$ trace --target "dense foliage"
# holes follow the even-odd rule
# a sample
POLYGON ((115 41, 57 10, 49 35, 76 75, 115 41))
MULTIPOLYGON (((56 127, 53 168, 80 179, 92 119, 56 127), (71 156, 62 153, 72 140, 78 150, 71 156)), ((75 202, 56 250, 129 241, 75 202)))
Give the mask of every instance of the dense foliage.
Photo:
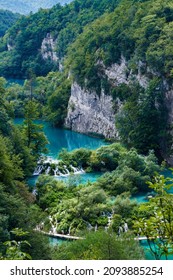
POLYGON ((5 32, 16 22, 19 17, 19 14, 15 14, 11 12, 6 10, 4 11, 5 10, 0 10, 0 37, 4 36, 5 32))
POLYGON ((58 3, 63 4, 71 2, 73 0, 36 0, 38 1, 30 0, 31 1, 25 0, 5 0, 7 1, 0 0, 0 9, 2 9, 9 10, 13 12, 17 12, 21 14, 28 14, 31 12, 35 12, 40 8, 49 8, 58 3))
POLYGON ((150 188, 155 191, 155 196, 147 203, 140 206, 138 210, 136 220, 134 224, 134 227, 139 234, 147 237, 148 244, 151 252, 155 259, 159 259, 163 258, 168 259, 170 254, 172 256, 173 248, 173 201, 172 199, 173 195, 169 193, 172 187, 172 182, 173 182, 172 178, 165 178, 161 175, 156 177, 154 182, 149 184, 150 188))
MULTIPOLYGON (((172 85, 172 38, 173 6, 170 0, 134 0, 111 0, 77 0, 63 7, 58 4, 51 9, 40 9, 38 13, 21 17, 7 32, 0 42, 0 76, 26 78, 24 85, 8 84, 4 78, 0 78, 0 255, 2 259, 53 259, 124 259, 143 258, 143 254, 131 235, 134 230, 133 223, 138 233, 145 233, 151 246, 151 234, 153 244, 159 245, 159 251, 154 251, 155 257, 159 258, 163 253, 168 255, 169 247, 172 242, 172 196, 166 192, 165 178, 161 177, 154 182, 153 178, 160 169, 155 153, 161 159, 162 153, 168 153, 168 114, 165 102, 165 89, 172 85), (70 174, 68 180, 62 182, 50 176, 44 175, 39 177, 34 194, 29 191, 25 181, 32 173, 41 155, 46 152, 47 140, 39 124, 34 121, 39 118, 45 118, 54 125, 63 126, 69 100, 71 84, 75 79, 82 88, 93 90, 99 95, 102 91, 112 96, 116 118, 115 122, 122 144, 118 143, 103 146, 96 150, 80 149, 69 152, 63 149, 59 155, 59 170, 63 172, 63 167, 71 173, 74 167, 82 168, 87 172, 100 172, 105 173, 95 182, 81 183, 79 178, 70 174), (53 253, 48 244, 48 240, 41 235, 42 230, 47 232, 85 236, 86 232, 91 231, 84 240, 67 244, 55 249, 53 253), (131 196, 137 192, 148 192, 148 180, 157 195, 145 205, 139 206, 131 196), (126 64, 125 82, 121 83, 109 78, 105 70, 112 66, 118 66, 126 64), (56 45, 57 60, 43 57, 41 48, 44 38, 52 40, 56 45), (15 126, 12 121, 12 117, 25 117, 23 125, 15 126), (66 55, 64 72, 63 60, 66 55), (146 83, 141 83, 140 78, 144 79, 146 83), (131 234, 124 237, 124 232, 131 234), (162 241, 157 239, 158 233, 162 241)), ((48 165, 53 175, 57 165, 53 163, 48 165)))
MULTIPOLYGON (((53 226, 58 233, 71 234, 79 235, 81 231, 109 227, 117 234, 120 226, 126 221, 131 228, 133 212, 136 206, 136 201, 130 200, 130 196, 136 192, 147 192, 149 190, 146 182, 151 181, 153 176, 160 170, 156 158, 152 152, 147 156, 141 156, 134 149, 128 150, 116 143, 111 145, 102 147, 94 151, 85 149, 81 149, 75 150, 69 153, 64 149, 60 154, 64 166, 69 169, 70 166, 79 166, 89 171, 112 171, 106 173, 102 176, 94 183, 81 184, 80 179, 76 180, 76 175, 69 175, 69 179, 65 182, 55 180, 54 178, 46 175, 41 176, 36 184, 37 190, 37 198, 39 206, 50 215, 51 219, 49 218, 44 221, 44 230, 52 230, 53 226)), ((54 163, 51 168, 55 168, 54 163)), ((61 167, 59 162, 58 169, 61 167)))
POLYGON ((84 85, 85 78, 88 86, 94 87, 94 83, 98 86, 104 76, 102 77, 103 65, 98 62, 102 62, 106 67, 114 63, 120 63, 122 56, 126 58, 129 67, 129 71, 133 70, 134 73, 140 70, 144 73, 152 76, 154 73, 150 72, 147 67, 149 67, 155 71, 159 76, 164 75, 171 78, 171 73, 172 67, 171 63, 172 59, 171 53, 172 45, 172 41, 170 36, 172 25, 172 1, 151 1, 137 1, 123 0, 112 13, 108 13, 98 19, 88 26, 69 49, 69 63, 73 75, 80 83, 84 85), (143 62, 139 65, 139 61, 143 62))
POLYGON ((135 149, 133 148, 130 150, 125 149, 120 143, 115 143, 110 145, 102 147, 92 151, 84 148, 78 149, 73 151, 69 153, 65 150, 62 150, 59 155, 65 165, 68 167, 71 165, 75 166, 79 166, 83 168, 88 172, 98 171, 102 172, 106 172, 98 181, 98 185, 102 188, 108 191, 112 195, 116 195, 128 191, 132 193, 136 191, 144 191, 148 190, 146 182, 151 180, 154 175, 159 172, 159 168, 156 157, 152 151, 146 156, 139 155, 135 149))
POLYGON ((0 75, 8 77, 28 77, 28 72, 30 68, 37 75, 45 75, 52 70, 58 69, 57 62, 50 59, 43 59, 40 49, 44 38, 49 34, 57 41, 56 50, 59 61, 63 58, 66 52, 68 45, 75 39, 77 35, 83 31, 83 27, 88 23, 96 19, 107 10, 113 10, 118 1, 114 0, 109 1, 103 0, 91 0, 85 1, 81 0, 77 0, 63 7, 58 4, 50 10, 41 9, 38 13, 27 16, 23 16, 8 32, 4 41, 4 50, 2 49, 0 56, 1 63, 0 64, 0 75), (11 51, 6 51, 7 42, 10 46, 11 51))
MULTIPOLYGON (((35 196, 29 192, 24 180, 26 176, 31 175, 35 166, 41 151, 40 148, 40 142, 34 140, 36 136, 39 141, 40 132, 35 127, 35 131, 30 132, 32 137, 34 132, 34 136, 28 146, 28 136, 26 132, 27 127, 32 126, 32 115, 30 115, 30 123, 25 124, 25 127, 19 129, 18 127, 14 125, 9 115, 10 112, 8 103, 4 98, 5 92, 4 83, 3 85, 4 80, 0 80, 0 153, 0 254, 6 258, 10 258, 10 254, 15 252, 17 258, 18 252, 20 255, 20 247, 18 241, 22 241, 22 236, 17 237, 18 239, 13 242, 14 237, 13 232, 13 228, 21 228, 25 231, 28 231, 31 236, 33 230, 36 225, 44 216, 39 208, 35 203, 35 196), (36 149, 33 149, 34 145, 36 149)), ((31 257, 35 258, 35 255, 38 247, 33 254, 30 248, 31 257)), ((30 242, 32 248, 34 238, 30 242)), ((26 107, 26 115, 28 109, 26 107)), ((43 139, 43 135, 41 135, 41 139, 43 139)), ((23 252, 27 252, 28 248, 27 249, 23 252)), ((41 150, 43 147, 41 143, 41 150)), ((28 237, 24 238, 28 240, 28 237)))
POLYGON ((171 140, 168 131, 169 131, 168 118, 168 110, 165 104, 165 98, 164 91, 162 85, 161 80, 157 78, 154 78, 150 80, 148 87, 145 90, 137 84, 138 85, 132 84, 130 91, 132 94, 125 98, 124 103, 120 111, 116 115, 115 119, 115 124, 119 132, 120 137, 122 142, 129 148, 134 147, 141 153, 147 154, 149 150, 153 149, 159 159, 162 159, 162 153, 169 154, 170 143, 168 142, 171 140))
POLYGON ((6 89, 4 97, 8 103, 9 109, 13 117, 18 118, 23 118, 25 114, 25 108, 29 101, 32 100, 37 108, 36 113, 37 117, 43 118, 49 121, 51 124, 61 126, 64 124, 64 120, 67 114, 67 110, 68 102, 70 96, 71 84, 70 79, 66 78, 65 74, 58 72, 51 72, 45 77, 37 77, 34 75, 31 76, 29 80, 25 80, 23 85, 15 83, 9 83, 4 79, 3 79, 6 89))
POLYGON ((106 233, 103 231, 98 231, 100 232, 87 234, 86 238, 82 240, 77 241, 64 244, 65 245, 58 246, 54 254, 54 259, 71 260, 79 260, 83 259, 88 260, 122 260, 144 259, 143 252, 138 243, 138 242, 134 241, 133 236, 127 235, 123 237, 119 238, 114 234, 110 233, 106 233))

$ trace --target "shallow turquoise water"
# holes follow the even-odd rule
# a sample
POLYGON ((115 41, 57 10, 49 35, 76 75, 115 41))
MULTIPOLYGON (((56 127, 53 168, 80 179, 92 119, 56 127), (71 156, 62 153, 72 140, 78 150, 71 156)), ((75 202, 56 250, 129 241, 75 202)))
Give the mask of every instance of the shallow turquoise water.
MULTIPOLYGON (((50 156, 54 158, 57 158, 59 153, 60 152, 62 148, 66 148, 69 152, 75 149, 82 148, 95 149, 101 147, 102 145, 106 145, 105 141, 102 139, 89 136, 65 129, 58 128, 50 126, 51 125, 47 122, 43 121, 36 121, 36 123, 44 125, 43 126, 43 128, 44 132, 48 139, 49 143, 47 146, 49 150, 48 156, 50 156)), ((85 174, 78 175, 80 183, 93 182, 95 181, 100 177, 101 173, 83 173, 85 174)), ((38 176, 32 176, 34 177, 30 177, 27 181, 30 186, 34 186, 38 178, 38 176)), ((23 119, 21 118, 16 118, 15 120, 15 124, 21 124, 23 123, 23 119)), ((68 176, 66 177, 54 177, 58 180, 68 181, 68 176)))
POLYGON ((146 197, 146 193, 140 193, 135 195, 130 199, 135 200, 139 203, 143 203, 148 201, 146 197))
MULTIPOLYGON (((54 158, 58 158, 57 157, 62 148, 66 148, 69 152, 75 149, 82 148, 94 149, 98 148, 103 145, 107 145, 103 139, 97 138, 82 134, 69 130, 60 128, 52 127, 48 122, 42 121, 36 121, 36 123, 42 124, 44 132, 49 142, 47 146, 49 150, 48 156, 50 156, 54 158)), ((15 120, 15 124, 21 124, 23 121, 23 119, 17 118, 15 120)))
POLYGON ((48 237, 48 238, 50 245, 54 246, 59 245, 60 245, 65 242, 71 242, 68 240, 63 239, 54 237, 48 237))
MULTIPOLYGON (((95 138, 68 130, 52 127, 46 122, 38 121, 39 124, 43 124, 44 128, 43 128, 46 135, 49 141, 48 150, 49 148, 49 156, 56 158, 61 149, 65 148, 69 151, 79 148, 83 147, 91 149, 95 149, 105 144, 104 139, 95 138)), ((85 173, 80 175, 78 179, 80 183, 85 183, 89 181, 92 182, 96 181, 101 175, 101 173, 85 173)), ((145 249, 146 259, 150 260, 154 259, 154 258, 148 249, 149 249, 148 245, 146 241, 141 241, 141 246, 145 249)), ((131 199, 135 199, 140 203, 147 201, 145 193, 141 193, 136 195, 131 199)), ((55 245, 60 244, 66 240, 57 238, 49 237, 50 244, 55 245)), ((28 183, 30 186, 34 186, 39 176, 34 176, 28 179, 28 183)), ((168 177, 173 177, 172 172, 166 168, 163 174, 168 177)), ((23 119, 16 119, 15 122, 17 124, 21 124, 23 121, 23 119)), ((70 179, 67 177, 56 178, 59 179, 66 180, 70 179)), ((168 258, 173 261, 173 255, 168 258)), ((169 191, 173 193, 173 189, 169 191)))
MULTIPOLYGON (((77 181, 78 181, 79 184, 84 184, 88 182, 94 182, 103 174, 98 172, 99 173, 86 173, 78 175, 72 175, 75 176, 77 181)), ((30 177, 27 181, 28 185, 34 187, 38 179, 38 176, 34 176, 30 177)), ((70 177, 69 176, 63 177, 57 176, 59 177, 53 177, 58 180, 66 181, 70 180, 70 177)))
MULTIPOLYGON (((140 240, 140 243, 144 250, 146 259, 149 260, 155 260, 154 256, 150 251, 149 246, 146 240, 142 240, 141 242, 140 240)), ((168 258, 168 260, 173 260, 173 255, 169 255, 168 258)), ((164 256, 163 257, 162 255, 161 260, 166 260, 164 256)))
POLYGON ((7 79, 7 87, 14 83, 17 84, 21 85, 22 87, 24 84, 25 80, 21 79, 14 79, 10 78, 12 79, 7 79))

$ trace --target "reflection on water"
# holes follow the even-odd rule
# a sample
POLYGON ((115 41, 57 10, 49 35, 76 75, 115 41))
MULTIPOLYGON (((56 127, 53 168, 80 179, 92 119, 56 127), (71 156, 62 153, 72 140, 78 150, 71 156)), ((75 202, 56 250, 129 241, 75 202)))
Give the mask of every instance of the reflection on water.
MULTIPOLYGON (((45 134, 47 137, 49 142, 48 147, 49 151, 48 156, 50 156, 54 158, 58 158, 57 157, 62 148, 66 148, 69 152, 75 149, 82 148, 95 149, 101 147, 102 145, 106 145, 106 144, 103 139, 97 138, 82 134, 69 130, 61 128, 52 127, 48 122, 42 121, 36 121, 36 123, 41 124, 43 125, 43 129, 45 134)), ((16 118, 15 120, 15 124, 20 124, 24 121, 20 118, 16 118)))

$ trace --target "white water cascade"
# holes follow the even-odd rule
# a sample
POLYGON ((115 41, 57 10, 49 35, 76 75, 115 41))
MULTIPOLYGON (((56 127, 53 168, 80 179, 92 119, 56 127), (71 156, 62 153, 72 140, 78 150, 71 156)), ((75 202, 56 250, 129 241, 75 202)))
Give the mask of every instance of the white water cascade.
POLYGON ((70 166, 73 170, 75 175, 76 174, 82 174, 86 172, 81 168, 77 168, 71 165, 70 166))
POLYGON ((41 174, 43 169, 43 165, 38 165, 35 169, 33 173, 33 176, 37 176, 41 174))
POLYGON ((86 172, 80 167, 74 167, 73 165, 69 165, 69 167, 65 165, 62 165, 63 162, 60 160, 55 160, 50 157, 44 157, 46 158, 41 158, 38 162, 38 164, 33 173, 33 176, 37 176, 43 174, 49 175, 53 175, 57 177, 66 177, 71 175, 72 174, 83 174, 86 172))

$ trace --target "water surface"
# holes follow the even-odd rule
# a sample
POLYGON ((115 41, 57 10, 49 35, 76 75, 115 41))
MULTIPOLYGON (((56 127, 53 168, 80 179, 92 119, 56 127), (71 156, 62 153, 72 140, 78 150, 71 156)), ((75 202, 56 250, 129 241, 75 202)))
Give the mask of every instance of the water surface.
MULTIPOLYGON (((36 121, 36 123, 44 125, 43 126, 43 130, 49 142, 47 146, 49 150, 48 156, 50 156, 56 159, 59 153, 62 149, 63 148, 67 149, 69 151, 80 148, 96 149, 102 146, 102 145, 106 145, 106 142, 102 139, 93 137, 76 132, 67 129, 59 128, 51 126, 48 122, 42 121, 36 121)), ((21 118, 16 118, 15 120, 15 124, 21 124, 23 123, 23 119, 21 118)))

